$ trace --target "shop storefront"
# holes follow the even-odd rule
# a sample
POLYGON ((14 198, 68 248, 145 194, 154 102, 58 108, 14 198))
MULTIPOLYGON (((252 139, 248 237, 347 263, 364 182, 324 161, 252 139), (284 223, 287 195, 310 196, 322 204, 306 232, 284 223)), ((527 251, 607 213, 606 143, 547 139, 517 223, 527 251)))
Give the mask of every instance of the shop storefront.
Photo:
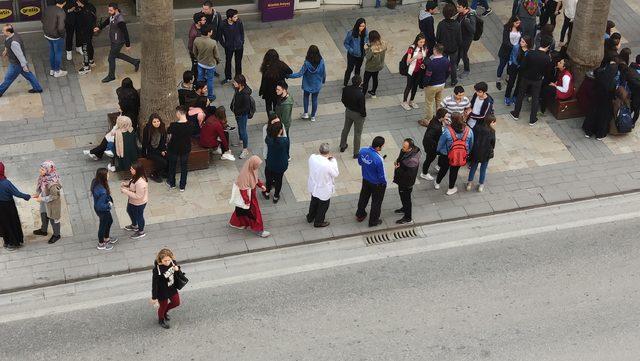
POLYGON ((0 23, 12 23, 39 20, 41 19, 44 1, 39 0, 0 0, 0 23))

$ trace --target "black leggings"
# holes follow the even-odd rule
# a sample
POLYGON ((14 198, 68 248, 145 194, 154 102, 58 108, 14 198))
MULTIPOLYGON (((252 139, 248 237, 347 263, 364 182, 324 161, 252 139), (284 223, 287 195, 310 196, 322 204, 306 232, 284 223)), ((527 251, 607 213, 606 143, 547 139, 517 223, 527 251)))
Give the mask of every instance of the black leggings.
POLYGON ((370 72, 366 71, 364 73, 362 89, 363 89, 363 93, 367 94, 366 93, 368 90, 368 86, 370 78, 372 81, 373 79, 371 92, 374 94, 376 93, 378 85, 378 79, 379 71, 374 72, 370 72))
POLYGON ((560 35, 560 42, 564 42, 565 34, 567 35, 567 43, 570 41, 572 32, 573 22, 571 22, 569 18, 567 18, 564 14, 564 19, 560 35))
POLYGON ((424 147, 425 151, 425 160, 422 167, 422 172, 423 174, 427 174, 429 170, 431 163, 435 160, 437 156, 437 151, 436 153, 435 149, 431 150, 427 150, 427 146, 424 147))
POLYGON ((448 188, 450 189, 454 188, 457 179, 458 173, 460 166, 450 166, 449 163, 448 156, 444 155, 439 155, 438 164, 440 167, 436 180, 436 183, 440 183, 449 170, 449 183, 448 188))
POLYGON ((350 54, 347 54, 347 66, 344 77, 344 86, 347 86, 352 72, 354 72, 354 75, 360 75, 360 72, 364 57, 356 57, 350 54))
POLYGON ((517 95, 517 88, 516 86, 516 91, 513 91, 514 89, 514 85, 516 85, 516 82, 518 78, 518 67, 515 65, 508 65, 507 69, 508 79, 506 88, 505 93, 505 98, 510 98, 512 95, 512 91, 514 96, 516 93, 517 95))
POLYGON ((410 101, 414 100, 418 85, 418 78, 419 72, 410 76, 406 76, 407 80, 407 83, 404 92, 403 100, 405 103, 408 99, 410 93, 411 94, 410 101))
POLYGON ((265 185, 267 193, 271 191, 272 186, 275 188, 274 197, 279 197, 282 186, 282 182, 284 173, 280 173, 274 172, 265 167, 265 173, 266 183, 265 185))
POLYGON ((272 111, 275 111, 275 108, 277 104, 277 100, 275 99, 265 98, 265 106, 267 114, 272 111))

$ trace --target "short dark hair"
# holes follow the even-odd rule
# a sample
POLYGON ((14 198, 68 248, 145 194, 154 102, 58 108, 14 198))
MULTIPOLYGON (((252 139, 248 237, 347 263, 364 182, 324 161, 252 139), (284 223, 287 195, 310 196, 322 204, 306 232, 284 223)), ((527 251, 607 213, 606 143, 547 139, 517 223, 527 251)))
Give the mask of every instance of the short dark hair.
POLYGON ((437 6, 438 6, 436 1, 431 1, 431 0, 426 2, 425 9, 427 11, 432 10, 437 8, 437 6))
POLYGON ((552 37, 547 35, 543 35, 541 38, 540 47, 542 48, 546 48, 550 47, 553 41, 553 39, 552 37))
POLYGON ((446 3, 443 9, 442 13, 446 20, 447 19, 451 19, 457 14, 457 10, 454 4, 452 3, 446 3))
POLYGON ((108 7, 110 7, 114 9, 119 10, 119 5, 117 3, 113 2, 111 3, 110 4, 109 2, 108 7))
POLYGON ((463 87, 459 85, 455 86, 453 91, 455 95, 456 94, 464 93, 465 91, 463 87))
POLYGON ((204 1, 202 5, 205 6, 213 7, 213 5, 212 1, 208 0, 204 1))
POLYGON ((202 27, 200 30, 200 34, 203 36, 208 36, 209 32, 211 32, 213 31, 213 27, 211 25, 207 24, 203 26, 202 27))
POLYGON ((195 91, 202 89, 206 86, 207 86, 207 82, 203 80, 199 80, 195 82, 194 86, 194 90, 197 90, 195 91))
POLYGON ((192 71, 190 70, 186 70, 188 71, 183 72, 183 82, 186 83, 191 83, 194 79, 194 75, 192 71))
POLYGON ((616 32, 610 35, 611 40, 612 39, 617 40, 621 40, 621 34, 617 32, 616 32))
POLYGON ((185 106, 179 105, 175 108, 176 112, 183 114, 186 114, 187 112, 187 110, 185 106))
POLYGON ((229 19, 238 14, 238 11, 235 9, 231 9, 231 8, 226 11, 226 17, 229 19))
POLYGON ((288 90, 288 84, 283 80, 281 80, 276 83, 276 87, 278 87, 278 86, 286 90, 288 90))
POLYGON ((361 85, 362 81, 361 76, 356 74, 356 75, 353 76, 351 80, 352 85, 357 86, 361 85))
POLYGON ((479 82, 474 85, 474 90, 477 91, 481 91, 486 93, 488 90, 488 84, 485 82, 479 82))
POLYGON ((640 64, 640 54, 638 54, 635 59, 636 64, 640 64))
POLYGON ((385 144, 385 140, 384 137, 380 136, 375 136, 372 142, 372 148, 377 148, 381 147, 385 144))
POLYGON ((462 8, 467 8, 469 7, 469 3, 468 0, 457 0, 457 3, 458 5, 464 7, 462 8))
POLYGON ((444 54, 444 45, 440 43, 437 43, 434 47, 434 51, 437 51, 440 55, 444 54))

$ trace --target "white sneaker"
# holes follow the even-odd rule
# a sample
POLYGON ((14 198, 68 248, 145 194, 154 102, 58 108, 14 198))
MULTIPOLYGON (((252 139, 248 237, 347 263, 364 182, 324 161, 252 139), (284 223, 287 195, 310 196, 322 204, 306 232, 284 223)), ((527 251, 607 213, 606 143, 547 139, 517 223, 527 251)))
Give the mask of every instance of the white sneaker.
POLYGON ((87 156, 96 161, 98 160, 98 157, 95 155, 89 152, 91 151, 87 150, 83 150, 83 154, 87 156))
POLYGON ((222 151, 220 147, 216 148, 215 151, 214 149, 212 153, 216 155, 222 155, 222 151))
POLYGON ((66 54, 66 59, 70 61, 72 60, 72 51, 67 51, 66 54))
POLYGON ((105 150, 104 153, 107 156, 111 158, 115 157, 114 156, 114 155, 113 151, 109 150, 105 150))
POLYGON ((78 54, 83 55, 82 47, 76 47, 75 49, 77 53, 80 53, 78 54))
POLYGON ((408 111, 412 110, 412 107, 406 102, 401 102, 401 106, 404 110, 408 111))
POLYGON ((78 74, 83 75, 84 75, 91 72, 91 67, 89 66, 84 66, 78 70, 78 74))
POLYGON ((63 77, 67 75, 67 71, 62 70, 58 70, 60 71, 54 72, 53 76, 56 78, 63 77))
POLYGON ((243 149, 239 157, 241 159, 247 158, 250 154, 251 153, 247 150, 249 149, 243 149))
POLYGON ((430 173, 422 174, 421 172, 420 177, 420 178, 430 181, 434 180, 434 177, 429 174, 430 173))
POLYGON ((436 190, 440 189, 440 184, 435 181, 437 180, 434 180, 434 187, 436 190))
POLYGON ((309 114, 307 113, 302 113, 300 117, 302 118, 300 119, 306 120, 310 118, 309 114))
POLYGON ((107 169, 111 172, 115 172, 116 170, 115 166, 110 164, 108 166, 107 164, 107 169))
POLYGON ((55 74, 54 70, 50 70, 49 74, 51 75, 49 76, 54 76, 54 72, 55 74))
POLYGON ((316 121, 316 117, 311 117, 310 120, 311 122, 315 122, 316 121))
POLYGON ((266 231, 263 230, 262 232, 258 233, 259 236, 263 238, 266 238, 270 236, 271 234, 270 232, 266 231))
POLYGON ((440 166, 436 165, 435 168, 436 171, 439 171, 440 170, 440 166))
POLYGON ((484 190, 484 184, 480 184, 478 187, 478 192, 483 192, 484 190))
POLYGON ((473 183, 472 182, 468 182, 466 185, 466 191, 471 191, 472 187, 473 187, 473 183))
POLYGON ((446 193, 448 195, 452 195, 456 193, 457 193, 458 190, 457 187, 453 187, 455 188, 448 189, 446 193))
POLYGON ((234 156, 230 153, 229 152, 222 154, 221 159, 225 160, 234 161, 236 160, 234 156))
POLYGON ((409 105, 414 109, 419 109, 419 107, 415 102, 411 101, 410 103, 409 101, 409 105))

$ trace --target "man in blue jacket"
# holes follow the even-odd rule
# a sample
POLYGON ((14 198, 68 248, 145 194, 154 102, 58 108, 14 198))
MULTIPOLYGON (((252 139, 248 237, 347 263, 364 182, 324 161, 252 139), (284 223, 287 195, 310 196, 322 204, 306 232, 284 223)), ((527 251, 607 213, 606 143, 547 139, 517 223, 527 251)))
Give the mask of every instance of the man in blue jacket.
POLYGON ((360 167, 361 165, 363 181, 358 203, 358 208, 356 214, 356 218, 358 222, 362 222, 367 216, 365 209, 367 207, 370 197, 372 202, 369 219, 369 227, 375 227, 383 223, 380 218, 381 208, 387 184, 384 167, 384 158, 380 153, 385 142, 384 138, 376 135, 370 147, 360 149, 358 160, 360 167))

